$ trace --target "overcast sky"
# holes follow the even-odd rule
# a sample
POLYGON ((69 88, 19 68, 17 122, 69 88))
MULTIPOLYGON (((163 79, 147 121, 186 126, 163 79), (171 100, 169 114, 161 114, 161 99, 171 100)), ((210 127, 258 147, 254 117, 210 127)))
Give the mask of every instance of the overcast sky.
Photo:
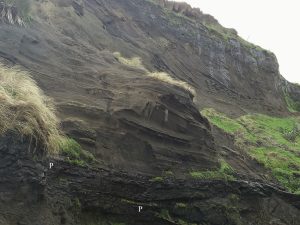
POLYGON ((183 0, 200 9, 205 13, 213 15, 223 26, 230 28, 235 28, 243 38, 260 46, 275 53, 279 62, 281 74, 288 80, 292 82, 296 82, 300 83, 300 62, 298 54, 300 53, 300 2, 297 0, 254 0, 250 1, 236 0, 183 0))

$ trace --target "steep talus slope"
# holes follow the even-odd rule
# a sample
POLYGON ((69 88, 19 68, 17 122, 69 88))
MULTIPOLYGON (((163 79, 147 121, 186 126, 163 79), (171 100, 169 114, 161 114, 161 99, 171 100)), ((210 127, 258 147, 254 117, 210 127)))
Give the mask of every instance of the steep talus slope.
POLYGON ((276 115, 288 115, 288 107, 299 99, 299 87, 288 83, 279 74, 277 61, 273 54, 239 38, 234 30, 221 27, 214 18, 184 4, 165 1, 130 0, 59 0, 39 1, 27 0, 22 2, 23 6, 12 5, 0 0, 0 62, 9 67, 20 65, 25 70, 29 71, 45 94, 54 99, 63 131, 78 142, 85 149, 93 154, 95 161, 88 165, 78 159, 74 160, 68 156, 56 156, 38 155, 25 146, 31 146, 30 137, 23 137, 13 132, 0 137, 0 186, 1 190, 0 207, 0 224, 150 224, 199 224, 203 225, 236 224, 250 224, 295 225, 300 223, 299 212, 299 197, 286 192, 276 181, 265 181, 265 176, 269 171, 246 154, 237 152, 230 136, 220 131, 212 132, 210 123, 198 110, 203 108, 212 107, 231 115, 241 115, 254 112, 276 115), (224 154, 231 158, 232 165, 240 171, 234 173, 224 160, 224 154), (139 205, 143 205, 143 213, 137 211, 139 205), (49 171, 49 162, 54 162, 54 167, 49 171))

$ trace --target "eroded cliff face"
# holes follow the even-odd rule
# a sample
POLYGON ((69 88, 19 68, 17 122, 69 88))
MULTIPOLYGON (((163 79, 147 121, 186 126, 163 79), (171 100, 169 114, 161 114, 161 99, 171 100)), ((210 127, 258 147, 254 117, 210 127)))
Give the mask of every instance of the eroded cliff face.
POLYGON ((30 139, 20 137, 12 132, 0 138, 0 160, 1 164, 0 171, 0 192, 0 225, 31 224, 29 225, 84 224, 131 224, 135 225, 142 224, 209 224, 213 225, 226 224, 256 224, 260 225, 271 224, 290 224, 294 225, 299 224, 299 197, 285 192, 275 187, 263 183, 240 180, 235 181, 207 180, 193 180, 170 177, 160 181, 151 180, 150 176, 129 174, 113 169, 108 170, 100 167, 80 167, 57 158, 47 158, 43 155, 35 155, 30 147, 30 139), (53 163, 53 168, 49 168, 49 162, 53 163), (143 209, 138 213, 139 206, 143 209))
MULTIPOLYGON (((149 169, 149 163, 144 164, 140 159, 145 155, 148 160, 161 159, 161 163, 173 167, 179 167, 191 151, 196 154, 191 161, 196 162, 203 156, 204 167, 213 167, 216 161, 208 126, 197 110, 206 107, 212 107, 234 115, 246 112, 263 112, 282 114, 287 112, 282 92, 277 84, 280 80, 277 61, 273 54, 245 42, 232 33, 225 34, 202 24, 197 20, 192 20, 152 2, 139 0, 127 1, 61 1, 33 2, 29 0, 32 20, 27 27, 10 26, 4 23, 1 26, 1 57, 13 63, 22 65, 30 70, 42 89, 56 101, 66 131, 74 136, 87 148, 110 164, 126 166, 130 158, 142 167, 149 169), (165 82, 157 81, 145 76, 145 72, 134 66, 122 65, 112 54, 117 51, 127 58, 138 57, 149 71, 161 71, 169 73, 171 77, 187 82, 196 89, 196 96, 192 97, 190 93, 165 82), (136 153, 126 150, 120 152, 114 144, 104 144, 107 138, 115 137, 118 142, 127 142, 127 135, 133 136, 131 142, 143 147, 144 153, 136 153), (175 164, 166 162, 175 155, 179 156, 175 164), (169 120, 164 124, 165 110, 169 110, 169 120), (189 153, 179 150, 178 143, 185 149, 190 149, 189 153), (169 140, 162 147, 160 139, 169 140), (133 126, 136 131, 133 135, 133 126)), ((171 9, 180 7, 172 5, 171 9)))
POLYGON ((63 156, 51 157, 44 155, 36 155, 27 150, 30 142, 16 134, 7 134, 0 139, 0 173, 1 203, 0 224, 118 224, 201 224, 205 225, 234 224, 257 224, 288 225, 299 224, 299 197, 285 192, 275 183, 266 182, 263 177, 267 172, 248 156, 234 153, 232 140, 221 132, 213 135, 209 122, 198 112, 201 108, 212 107, 233 115, 240 115, 246 112, 254 112, 283 115, 288 113, 282 89, 283 81, 278 71, 278 64, 274 55, 239 38, 234 30, 221 27, 215 19, 187 5, 163 1, 132 0, 36 1, 26 0, 30 10, 25 14, 16 14, 14 18, 28 18, 24 27, 1 16, 0 33, 0 60, 7 65, 20 65, 30 72, 43 91, 55 101, 63 131, 80 143, 83 148, 93 153, 96 159, 95 164, 83 167, 69 163, 63 156), (220 166, 220 155, 226 154, 235 158, 237 164, 241 165, 237 180, 197 181, 188 176, 191 171, 217 170, 220 166), (196 90, 195 95, 183 87, 148 76, 150 72, 167 72, 172 79, 186 82, 196 90), (132 57, 139 57, 143 66, 129 62, 132 57), (171 171, 172 175, 162 180, 161 176, 171 171), (115 52, 120 52, 124 61, 117 58, 115 52), (49 171, 49 162, 54 162, 54 167, 49 171), (138 206, 143 206, 143 212, 138 214, 138 206))

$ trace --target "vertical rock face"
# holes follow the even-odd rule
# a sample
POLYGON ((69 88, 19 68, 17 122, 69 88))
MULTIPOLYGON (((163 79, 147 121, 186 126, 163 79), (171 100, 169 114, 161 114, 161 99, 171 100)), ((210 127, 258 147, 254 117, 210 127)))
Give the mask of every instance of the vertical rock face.
MULTIPOLYGON (((96 161, 93 165, 81 166, 61 156, 49 157, 29 152, 30 140, 15 133, 7 133, 0 137, 0 225, 30 224, 35 225, 145 224, 215 225, 224 224, 248 225, 253 224, 292 225, 299 224, 299 197, 285 192, 281 188, 248 174, 242 174, 235 180, 226 176, 224 180, 195 180, 191 178, 191 171, 214 171, 210 176, 219 175, 220 157, 225 152, 221 142, 232 143, 231 137, 220 134, 214 137, 209 122, 198 112, 201 108, 212 107, 232 115, 238 115, 249 112, 283 115, 288 113, 284 92, 296 101, 299 97, 298 87, 285 82, 279 73, 276 57, 271 53, 241 39, 234 30, 224 28, 211 16, 203 14, 199 9, 193 9, 187 4, 167 1, 129 0, 51 0, 47 1, 28 1, 30 21, 22 27, 20 9, 17 5, 9 5, 0 0, 0 61, 8 65, 19 65, 30 72, 41 89, 55 101, 63 131, 95 156, 96 161), (192 86, 197 93, 191 93, 185 85, 192 86), (163 77, 154 77, 160 72, 168 73, 163 77), (138 206, 143 206, 143 213, 137 213, 138 206), (54 163, 53 169, 49 170, 49 161, 54 163)), ((249 160, 242 155, 234 155, 234 150, 226 149, 243 162, 249 160)), ((251 161, 240 174, 252 171, 251 161)))
POLYGON ((10 132, 0 137, 0 208, 0 225, 13 224, 28 224, 30 220, 34 224, 40 213, 37 209, 45 206, 45 195, 44 190, 46 182, 46 174, 45 163, 41 160, 42 156, 35 153, 33 153, 33 147, 31 147, 30 138, 22 137, 16 133, 10 132))

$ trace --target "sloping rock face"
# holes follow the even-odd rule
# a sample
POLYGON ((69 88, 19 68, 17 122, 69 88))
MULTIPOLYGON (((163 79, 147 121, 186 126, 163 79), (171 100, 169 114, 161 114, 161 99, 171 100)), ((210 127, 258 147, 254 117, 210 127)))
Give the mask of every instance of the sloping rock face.
MULTIPOLYGON (((231 30, 224 34, 215 29, 220 27, 216 20, 187 5, 163 1, 129 0, 100 0, 66 1, 60 0, 38 1, 26 0, 30 7, 30 21, 24 26, 17 26, 5 19, 0 22, 0 61, 9 66, 16 64, 28 69, 43 91, 55 100, 63 130, 97 158, 97 165, 82 167, 70 164, 59 157, 53 158, 28 152, 29 141, 14 134, 8 134, 0 138, 0 225, 29 224, 50 225, 65 224, 199 224, 203 225, 236 224, 255 224, 290 225, 299 224, 299 197, 286 193, 273 185, 266 184, 262 181, 197 181, 186 178, 190 171, 214 170, 219 167, 218 156, 221 150, 214 139, 209 123, 198 111, 204 107, 212 107, 236 116, 245 112, 273 113, 279 115, 288 113, 281 86, 282 82, 275 56, 242 40, 231 30), (114 56, 113 52, 120 52, 125 58, 140 57, 147 70, 167 72, 175 79, 187 82, 196 89, 195 96, 183 88, 149 77, 144 70, 135 65, 124 65, 114 56), (168 171, 173 171, 175 177, 162 180, 152 178, 168 171), (49 171, 49 162, 54 163, 54 167, 49 171), (142 214, 138 212, 138 206, 143 206, 142 214)), ((245 171, 241 171, 248 180, 252 180, 245 171)))

